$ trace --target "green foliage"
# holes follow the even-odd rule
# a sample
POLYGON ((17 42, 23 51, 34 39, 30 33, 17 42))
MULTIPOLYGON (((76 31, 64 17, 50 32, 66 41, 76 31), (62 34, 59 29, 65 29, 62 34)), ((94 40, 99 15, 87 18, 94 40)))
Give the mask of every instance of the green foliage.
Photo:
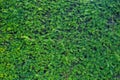
POLYGON ((115 80, 120 79, 120 0, 0 0, 0 80, 115 80))

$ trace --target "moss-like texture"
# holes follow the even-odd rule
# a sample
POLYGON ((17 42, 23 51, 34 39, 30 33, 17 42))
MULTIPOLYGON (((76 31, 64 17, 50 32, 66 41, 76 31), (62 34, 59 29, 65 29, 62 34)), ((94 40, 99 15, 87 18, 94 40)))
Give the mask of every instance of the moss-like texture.
POLYGON ((0 80, 115 80, 120 79, 120 0, 0 0, 0 80))

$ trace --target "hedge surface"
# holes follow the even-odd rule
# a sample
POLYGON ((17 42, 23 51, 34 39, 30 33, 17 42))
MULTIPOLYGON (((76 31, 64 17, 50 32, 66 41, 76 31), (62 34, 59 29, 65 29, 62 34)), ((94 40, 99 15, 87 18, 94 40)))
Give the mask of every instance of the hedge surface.
POLYGON ((120 0, 0 0, 0 80, 119 80, 120 78, 120 0))

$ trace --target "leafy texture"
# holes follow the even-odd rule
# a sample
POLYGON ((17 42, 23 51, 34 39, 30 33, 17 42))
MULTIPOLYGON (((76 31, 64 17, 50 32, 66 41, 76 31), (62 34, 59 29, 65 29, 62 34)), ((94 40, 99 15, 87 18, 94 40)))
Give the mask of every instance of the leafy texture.
POLYGON ((120 79, 120 0, 0 0, 0 80, 113 80, 120 79))

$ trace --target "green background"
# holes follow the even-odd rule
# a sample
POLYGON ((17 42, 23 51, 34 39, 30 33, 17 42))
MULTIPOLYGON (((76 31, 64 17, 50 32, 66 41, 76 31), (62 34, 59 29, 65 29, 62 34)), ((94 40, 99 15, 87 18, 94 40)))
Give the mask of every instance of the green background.
POLYGON ((0 0, 0 80, 119 80, 120 78, 120 0, 62 0, 0 0))

